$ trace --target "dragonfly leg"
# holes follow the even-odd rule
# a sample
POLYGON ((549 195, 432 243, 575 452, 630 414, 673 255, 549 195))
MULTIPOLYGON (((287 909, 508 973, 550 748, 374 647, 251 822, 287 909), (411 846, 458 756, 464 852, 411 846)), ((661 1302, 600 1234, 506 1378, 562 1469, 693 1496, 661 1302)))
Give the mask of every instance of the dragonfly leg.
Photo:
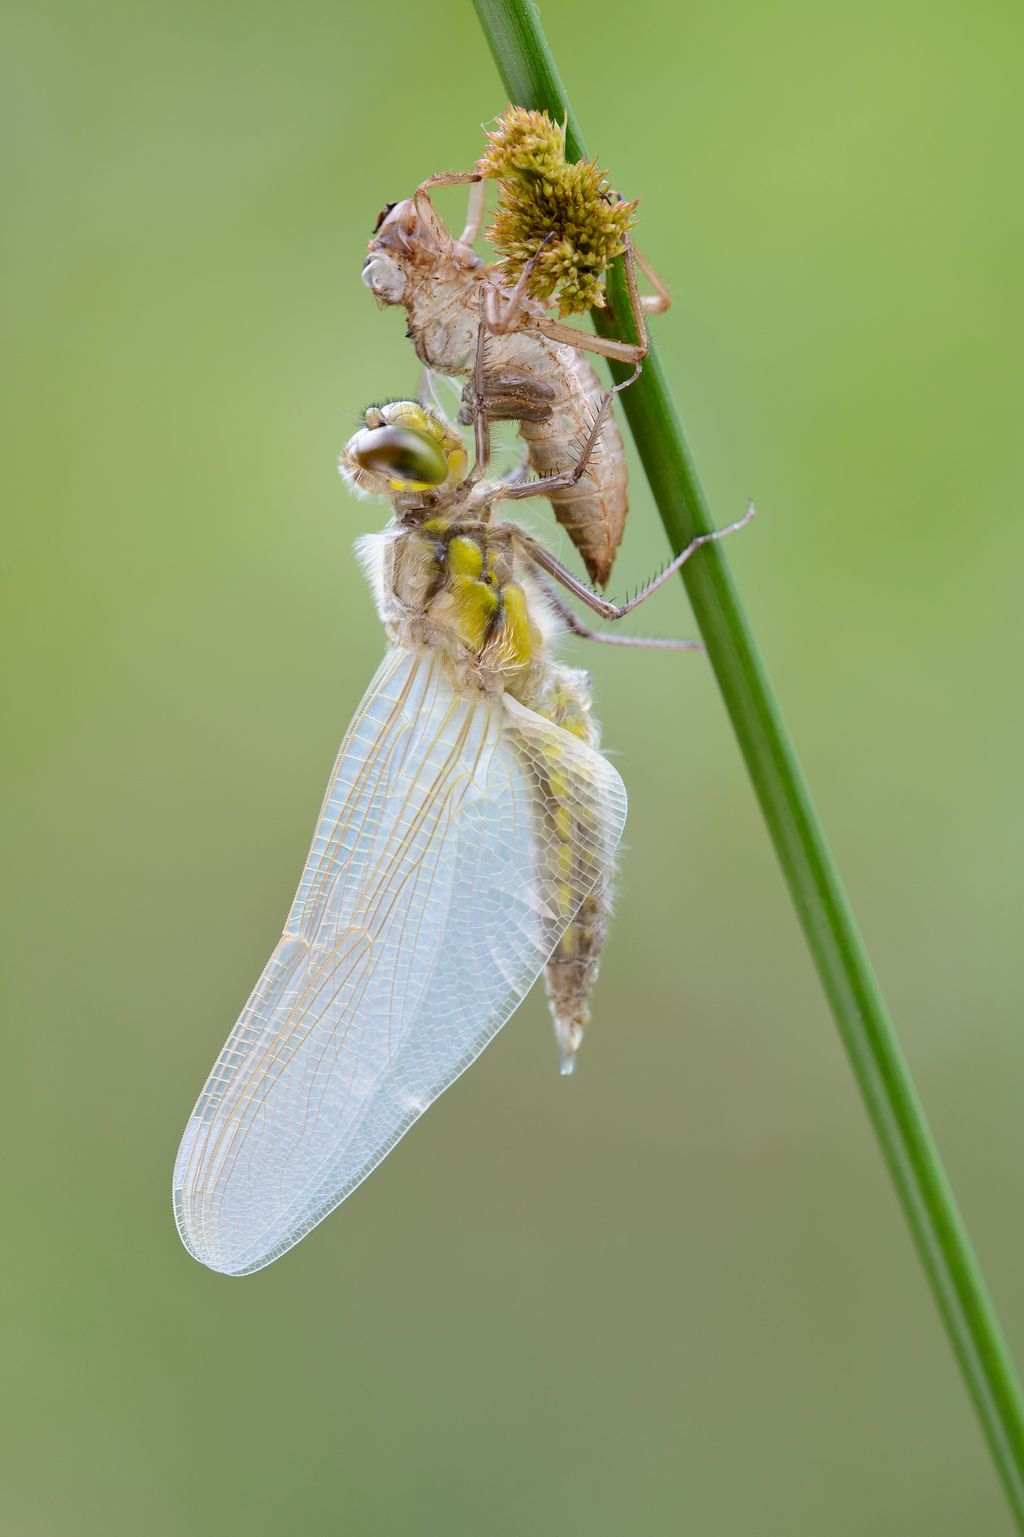
POLYGON ((745 526, 755 514, 755 505, 751 502, 742 518, 723 528, 696 537, 655 577, 623 604, 619 605, 603 597, 578 578, 542 545, 524 535, 519 536, 520 543, 534 564, 546 572, 594 612, 608 621, 617 621, 632 611, 663 586, 704 545, 725 538, 745 526))
POLYGON ((587 626, 561 597, 552 583, 538 569, 533 573, 551 606, 564 623, 571 634, 577 637, 597 642, 638 648, 697 651, 702 652, 706 649, 700 641, 689 639, 676 639, 625 635, 597 631, 587 626))

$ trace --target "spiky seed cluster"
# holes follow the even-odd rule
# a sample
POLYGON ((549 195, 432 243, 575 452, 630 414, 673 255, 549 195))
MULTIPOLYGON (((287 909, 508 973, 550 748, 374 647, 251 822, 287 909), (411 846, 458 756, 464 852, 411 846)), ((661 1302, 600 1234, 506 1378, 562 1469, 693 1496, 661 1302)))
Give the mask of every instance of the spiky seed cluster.
POLYGON ((496 179, 532 174, 553 181, 557 179, 565 165, 565 129, 554 122, 547 112, 511 106, 497 120, 497 129, 487 134, 488 145, 476 168, 486 177, 496 179))
POLYGON ((500 181, 500 195, 495 220, 488 235, 501 256, 506 278, 513 283, 531 258, 540 253, 527 287, 534 298, 547 299, 557 292, 560 316, 568 316, 605 303, 602 275, 613 258, 623 252, 637 203, 613 200, 605 174, 595 161, 565 161, 565 131, 545 113, 511 106, 488 135, 488 147, 476 167, 486 178, 500 181))

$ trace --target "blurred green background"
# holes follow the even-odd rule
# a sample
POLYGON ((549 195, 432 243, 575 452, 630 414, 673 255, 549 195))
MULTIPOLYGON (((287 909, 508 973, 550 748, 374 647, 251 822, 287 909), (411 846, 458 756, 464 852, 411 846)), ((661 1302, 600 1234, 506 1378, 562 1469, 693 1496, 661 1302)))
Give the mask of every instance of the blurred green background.
MULTIPOLYGON (((577 1078, 563 1083, 540 994, 347 1205, 282 1262, 244 1282, 206 1273, 180 1247, 170 1214, 170 1167, 188 1109, 281 927, 337 743, 383 644, 350 543, 381 511, 345 495, 334 462, 361 405, 416 386, 400 311, 378 312, 358 274, 375 213, 433 170, 469 165, 503 96, 469 4, 59 3, 6 7, 3 293, 5 1146, 3 1524, 17 1534, 611 1534, 683 1531, 704 1537, 1009 1532, 1003 1502, 799 936, 708 669, 697 657, 570 650, 592 670, 606 738, 633 796, 617 917, 577 1078)), ((720 522, 757 497, 760 520, 729 546, 733 562, 1013 1346, 1024 1355, 1020 981, 1023 816, 1020 703, 1024 352, 1020 62, 1024 20, 1019 4, 640 4, 623 29, 612 0, 547 0, 543 17, 591 147, 642 206, 641 243, 675 290, 657 335, 720 522)), ((666 543, 638 475, 618 591, 662 562, 666 543)), ((688 633, 681 589, 651 604, 650 630, 688 633)))

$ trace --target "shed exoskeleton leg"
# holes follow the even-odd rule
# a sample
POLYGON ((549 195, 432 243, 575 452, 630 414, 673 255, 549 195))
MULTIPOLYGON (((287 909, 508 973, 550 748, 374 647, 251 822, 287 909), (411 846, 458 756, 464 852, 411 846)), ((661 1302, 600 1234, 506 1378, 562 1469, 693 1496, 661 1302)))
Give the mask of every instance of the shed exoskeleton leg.
MULTIPOLYGON (((726 527, 696 536, 664 569, 622 605, 605 598, 582 581, 538 541, 520 530, 515 534, 516 544, 537 569, 538 577, 567 626, 578 636, 603 642, 664 649, 704 649, 699 642, 607 635, 589 629, 564 603, 541 573, 553 579, 603 619, 614 623, 631 612, 668 582, 703 545, 722 539, 744 527, 756 513, 751 501, 743 517, 726 527)), ((631 377, 606 391, 589 434, 574 465, 560 474, 523 480, 519 473, 496 484, 494 500, 519 500, 574 486, 583 477, 615 395, 633 383, 642 370, 642 362, 638 362, 631 377)), ((483 319, 478 330, 474 375, 475 381, 473 419, 476 461, 468 480, 474 483, 482 478, 490 458, 490 423, 483 392, 483 383, 488 329, 483 319)))
MULTIPOLYGON (((623 255, 630 301, 630 312, 641 340, 635 343, 596 336, 546 316, 531 316, 531 323, 549 338, 576 348, 624 362, 639 362, 648 353, 650 343, 645 316, 667 312, 671 302, 669 290, 646 257, 639 253, 628 238, 623 255), (639 266, 656 291, 652 294, 640 296, 635 272, 639 266)), ((470 185, 466 224, 457 244, 470 250, 479 236, 483 218, 485 193, 484 178, 477 172, 442 172, 428 178, 417 188, 414 199, 438 186, 470 185)), ((519 323, 533 262, 528 262, 513 288, 504 293, 494 284, 489 284, 484 313, 489 327, 497 334, 507 334, 519 323)), ((554 231, 547 238, 554 238, 554 231)))
POLYGON ((671 293, 661 276, 635 244, 632 248, 632 254, 635 264, 644 274, 655 290, 652 294, 639 295, 641 307, 649 314, 663 314, 671 307, 671 293))
MULTIPOLYGON (((529 322, 551 340, 625 363, 640 363, 649 351, 650 341, 646 318, 648 312, 659 313, 668 307, 668 291, 658 279, 659 293, 648 297, 654 302, 646 306, 638 292, 635 256, 632 243, 627 239, 623 257, 632 318, 641 339, 638 343, 597 336, 547 316, 530 315, 529 322)), ((527 286, 535 264, 547 241, 555 237, 551 232, 534 257, 526 263, 514 287, 505 293, 492 284, 488 284, 484 304, 484 315, 489 328, 499 335, 515 329, 527 296, 527 286)))
MULTIPOLYGON (((642 372, 642 362, 638 361, 634 370, 628 379, 611 387, 605 392, 582 450, 575 464, 566 471, 529 480, 505 485, 500 494, 502 499, 523 499, 537 495, 548 496, 551 492, 576 486, 582 477, 599 439, 615 395, 630 386, 642 372)), ((478 453, 481 435, 486 442, 486 450, 489 454, 489 424, 485 402, 474 411, 475 430, 478 434, 478 453)), ((482 378, 482 342, 478 340, 478 369, 482 378)), ((484 337, 484 326, 480 334, 484 337)))

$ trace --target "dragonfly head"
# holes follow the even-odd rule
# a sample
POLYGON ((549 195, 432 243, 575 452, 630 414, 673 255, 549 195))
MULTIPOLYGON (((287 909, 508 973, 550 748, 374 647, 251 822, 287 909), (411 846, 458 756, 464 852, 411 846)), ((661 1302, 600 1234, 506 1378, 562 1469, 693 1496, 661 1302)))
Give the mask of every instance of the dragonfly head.
POLYGON ((339 462, 340 473, 353 488, 371 495, 391 496, 400 493, 435 491, 457 485, 466 476, 467 456, 461 436, 438 415, 415 402, 399 401, 369 407, 364 414, 364 426, 349 440, 339 462))

